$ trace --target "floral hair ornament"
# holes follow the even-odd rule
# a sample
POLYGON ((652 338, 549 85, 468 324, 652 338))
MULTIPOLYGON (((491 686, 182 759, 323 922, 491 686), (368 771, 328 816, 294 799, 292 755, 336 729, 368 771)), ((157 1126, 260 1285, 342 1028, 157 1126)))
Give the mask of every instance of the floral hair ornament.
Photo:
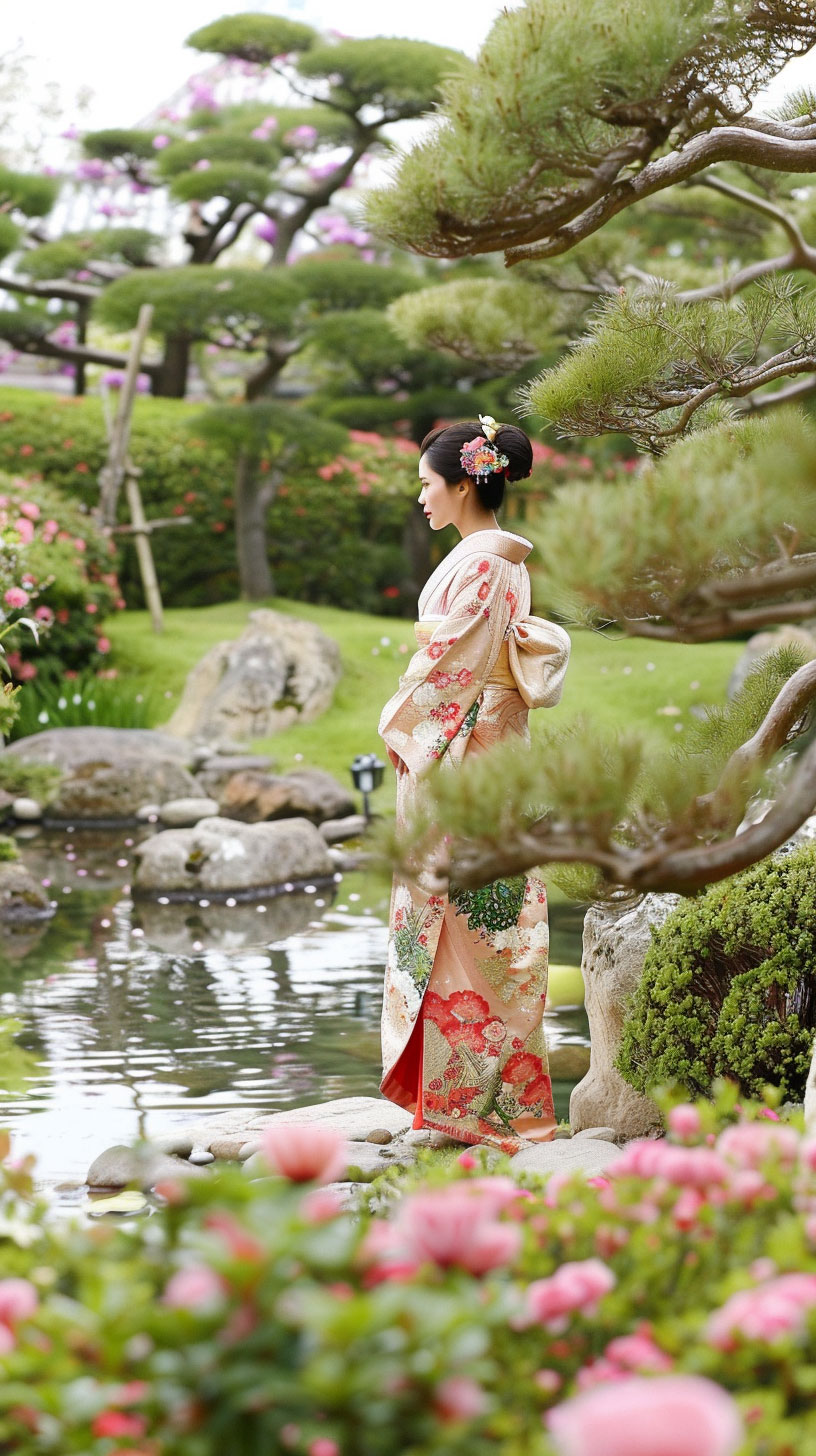
POLYGON ((460 453, 460 461, 466 473, 473 476, 486 476, 492 473, 499 473, 507 469, 510 464, 509 458, 495 448, 494 441, 500 425, 490 416, 480 416, 479 421, 484 433, 465 444, 460 453))

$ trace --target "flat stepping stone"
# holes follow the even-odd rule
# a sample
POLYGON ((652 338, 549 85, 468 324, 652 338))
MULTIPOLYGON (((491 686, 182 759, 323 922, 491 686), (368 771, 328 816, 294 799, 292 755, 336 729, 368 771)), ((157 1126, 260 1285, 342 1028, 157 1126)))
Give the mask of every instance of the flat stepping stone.
POLYGON ((391 1133, 392 1139, 399 1137, 411 1128, 413 1115, 384 1098, 363 1096, 341 1098, 271 1113, 250 1109, 234 1109, 195 1124, 191 1124, 167 1134, 161 1140, 163 1146, 168 1146, 174 1141, 182 1145, 185 1141, 198 1148, 207 1149, 217 1158, 239 1159, 246 1144, 257 1144, 261 1133, 266 1127, 282 1123, 301 1125, 308 1124, 333 1127, 348 1142, 365 1142, 372 1132, 391 1133))
POLYGON ((512 1157, 512 1175, 525 1171, 543 1174, 580 1172, 589 1177, 600 1174, 621 1156, 621 1150, 614 1143, 589 1137, 557 1140, 526 1146, 512 1157))

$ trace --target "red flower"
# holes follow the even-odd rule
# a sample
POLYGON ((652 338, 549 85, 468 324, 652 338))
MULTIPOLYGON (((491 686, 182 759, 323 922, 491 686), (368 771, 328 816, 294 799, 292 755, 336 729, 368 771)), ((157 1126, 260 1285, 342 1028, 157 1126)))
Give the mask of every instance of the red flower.
POLYGON ((86 462, 80 460, 75 466, 76 472, 85 474, 89 472, 89 467, 86 462))
POLYGON ((529 1082, 532 1078, 541 1076, 543 1072, 543 1064, 541 1058, 531 1053, 521 1051, 515 1053, 509 1057, 502 1071, 502 1081, 512 1085, 529 1082))
POLYGON ((226 523, 221 521, 217 521, 212 524, 212 528, 211 528, 214 533, 223 533, 226 529, 226 523))
POLYGON ((471 990, 453 992, 447 1000, 447 1006, 460 1020, 473 1022, 481 1021, 490 1016, 490 1010, 489 1003, 479 994, 471 990))
POLYGON ((23 456, 31 456, 34 452, 34 447, 30 444, 23 444, 20 448, 19 453, 23 456))
POLYGON ((454 702, 441 705, 439 711, 439 716, 443 722, 450 722, 455 720, 460 713, 460 704, 454 702))
POLYGON ((91 1427, 93 1435, 99 1437, 141 1437, 147 1429, 147 1424, 143 1416, 114 1410, 105 1410, 96 1416, 91 1427))
POLYGON ((395 586, 389 586, 382 590, 382 596, 393 599, 398 597, 400 593, 399 587, 395 586))
POLYGON ((172 509, 174 516, 181 516, 185 514, 185 508, 183 504, 175 504, 172 509))
POLYGON ((473 679, 473 673, 469 670, 463 667, 457 675, 457 682, 462 687, 467 687, 473 679))
POLYGON ((442 689, 449 687, 452 681, 451 675, 443 670, 436 669, 429 674, 429 681, 432 685, 442 689))
POLYGON ((482 601, 486 600, 490 592, 489 582, 485 581, 480 586, 477 594, 479 599, 482 601))
POLYGON ((482 574, 488 571, 490 565, 489 561, 485 559, 479 562, 477 569, 480 574, 482 574))
POLYGON ((490 608, 486 606, 483 610, 483 616, 488 619, 490 615, 490 608))
POLYGON ((464 1044, 471 1050, 479 1054, 486 1050, 487 1044, 483 1032, 484 1022, 456 1022, 453 1027, 447 1034, 447 1040, 452 1045, 464 1044))
POLYGON ((517 599, 514 593, 511 589, 508 589, 505 595, 505 600, 509 603, 511 614, 516 612, 517 607, 517 599))
POLYGON ((444 653, 444 646, 438 642, 433 642, 429 644, 427 651, 430 658, 437 661, 444 653))
POLYGON ((532 1108, 538 1106, 548 1107, 551 1096, 551 1084, 548 1076, 543 1074, 532 1079, 518 1096, 519 1105, 532 1108))

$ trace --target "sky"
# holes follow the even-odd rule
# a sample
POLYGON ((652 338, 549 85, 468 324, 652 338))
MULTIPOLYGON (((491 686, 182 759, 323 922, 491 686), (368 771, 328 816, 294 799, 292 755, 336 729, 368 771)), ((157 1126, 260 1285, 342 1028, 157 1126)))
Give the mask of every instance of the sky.
POLYGON ((56 0, 27 0, 4 19, 2 51, 10 50, 17 42, 31 61, 27 68, 33 87, 60 84, 69 122, 81 118, 71 113, 76 91, 83 84, 95 92, 89 109, 81 115, 83 128, 134 124, 175 92, 192 72, 205 68, 208 58, 183 46, 187 35, 222 15, 250 10, 303 20, 319 30, 337 29, 354 36, 389 34, 427 40, 475 54, 502 5, 495 0, 413 0, 405 9, 383 5, 380 0, 241 0, 141 0, 133 7, 112 7, 108 0, 81 0, 72 6, 56 0))

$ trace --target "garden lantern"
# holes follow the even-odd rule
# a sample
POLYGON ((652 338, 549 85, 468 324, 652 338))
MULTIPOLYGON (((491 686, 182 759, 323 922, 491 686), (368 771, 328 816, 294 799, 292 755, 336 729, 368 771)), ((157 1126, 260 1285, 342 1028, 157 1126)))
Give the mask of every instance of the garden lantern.
POLYGON ((385 765, 374 753, 355 756, 350 771, 353 779, 354 785, 363 795, 363 811, 367 821, 370 817, 368 799, 368 795, 382 783, 385 765))

